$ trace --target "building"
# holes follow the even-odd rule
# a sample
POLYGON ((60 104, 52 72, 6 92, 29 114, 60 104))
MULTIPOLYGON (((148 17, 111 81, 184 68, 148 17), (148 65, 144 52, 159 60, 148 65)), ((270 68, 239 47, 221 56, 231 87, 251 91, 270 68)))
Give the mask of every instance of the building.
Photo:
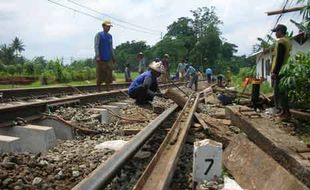
MULTIPOLYGON (((272 63, 273 55, 273 48, 267 48, 269 49, 264 49, 260 51, 253 54, 252 55, 252 56, 256 56, 256 78, 260 78, 262 77, 268 81, 271 85, 271 71, 270 73, 272 63)), ((292 47, 291 56, 293 56, 300 52, 306 53, 310 53, 310 38, 305 36, 303 32, 291 38, 292 47)))

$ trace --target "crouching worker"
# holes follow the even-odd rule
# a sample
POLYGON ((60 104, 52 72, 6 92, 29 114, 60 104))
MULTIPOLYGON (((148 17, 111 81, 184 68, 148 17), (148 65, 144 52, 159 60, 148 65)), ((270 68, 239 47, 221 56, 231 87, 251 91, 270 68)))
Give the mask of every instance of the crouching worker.
POLYGON ((138 76, 131 84, 129 87, 128 92, 130 97, 136 100, 136 104, 140 105, 147 104, 151 101, 153 100, 154 96, 164 97, 163 96, 163 95, 159 90, 158 86, 157 79, 163 72, 164 74, 164 68, 161 62, 157 62, 154 61, 149 65, 149 69, 143 73, 138 76))

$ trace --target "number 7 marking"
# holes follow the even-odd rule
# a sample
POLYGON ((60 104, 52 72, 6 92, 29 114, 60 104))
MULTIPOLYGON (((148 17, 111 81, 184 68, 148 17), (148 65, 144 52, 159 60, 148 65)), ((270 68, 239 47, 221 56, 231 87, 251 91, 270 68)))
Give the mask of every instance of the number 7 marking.
POLYGON ((212 159, 205 159, 206 162, 210 162, 210 163, 205 172, 204 175, 207 175, 211 168, 214 162, 214 160, 212 159))

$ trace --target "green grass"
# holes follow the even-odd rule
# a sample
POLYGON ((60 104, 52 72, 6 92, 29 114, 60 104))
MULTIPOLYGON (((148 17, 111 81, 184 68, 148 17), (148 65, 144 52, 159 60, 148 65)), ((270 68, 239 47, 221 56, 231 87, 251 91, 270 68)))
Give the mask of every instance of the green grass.
MULTIPOLYGON (((6 85, 0 85, 0 89, 6 89, 23 88, 35 88, 42 87, 59 86, 69 86, 88 85, 94 85, 96 84, 96 80, 94 78, 93 80, 75 81, 70 82, 66 83, 61 83, 46 85, 41 85, 40 81, 35 81, 34 83, 27 85, 14 85, 10 84, 6 85)), ((116 82, 124 82, 124 73, 113 73, 116 79, 116 82)), ((132 72, 131 75, 132 75, 132 79, 134 79, 138 76, 138 72, 132 72)))

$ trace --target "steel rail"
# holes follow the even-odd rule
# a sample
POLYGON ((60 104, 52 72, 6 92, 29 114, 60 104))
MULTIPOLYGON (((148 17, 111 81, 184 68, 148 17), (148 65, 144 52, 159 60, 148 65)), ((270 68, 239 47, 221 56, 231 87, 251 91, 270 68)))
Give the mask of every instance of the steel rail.
POLYGON ((192 94, 189 98, 182 111, 172 127, 170 131, 164 140, 159 149, 146 169, 143 174, 138 181, 133 189, 138 190, 142 189, 145 190, 156 190, 167 189, 170 184, 176 165, 187 135, 187 133, 191 125, 193 115, 197 107, 199 100, 200 93, 199 92, 193 104, 192 98, 192 94))
POLYGON ((32 102, 24 102, 16 104, 0 104, 0 118, 0 127, 4 127, 12 125, 16 117, 20 117, 22 118, 29 117, 35 115, 39 115, 43 113, 48 109, 49 105, 58 104, 56 103, 62 104, 60 103, 65 104, 70 102, 79 101, 79 103, 84 104, 92 102, 101 100, 105 100, 110 97, 123 96, 127 91, 127 89, 124 89, 120 90, 115 90, 107 92, 94 93, 90 94, 85 94, 73 95, 61 98, 53 98, 49 100, 40 101, 32 102))
MULTIPOLYGON (((9 100, 10 99, 24 100, 36 98, 43 98, 47 96, 59 96, 65 94, 79 94, 87 92, 92 92, 90 93, 96 92, 96 85, 81 85, 79 86, 57 86, 33 88, 29 88, 7 89, 1 89, 0 92, 0 101, 5 102, 9 100)), ((125 83, 112 83, 110 87, 112 90, 123 89, 127 88, 131 84, 127 82, 123 82, 125 83)), ((106 90, 106 86, 104 84, 101 89, 106 90)), ((168 83, 166 84, 160 84, 160 86, 171 85, 168 83)), ((176 84, 182 84, 181 82, 177 82, 176 84)))
MULTIPOLYGON (((81 104, 91 103, 92 102, 106 100, 119 96, 123 96, 127 93, 128 89, 121 89, 119 90, 112 90, 110 91, 81 94, 72 95, 60 98, 53 97, 48 100, 43 100, 22 102, 18 102, 4 103, 0 104, 0 127, 12 126, 14 121, 16 117, 26 118, 35 115, 39 115, 43 113, 48 109, 49 105, 57 105, 66 104, 74 102, 78 102, 81 104)), ((171 86, 171 84, 161 84, 160 87, 166 87, 171 86)), ((178 84, 183 84, 182 82, 178 84)))
POLYGON ((175 103, 173 106, 166 110, 155 119, 146 127, 136 135, 120 150, 113 154, 113 156, 103 163, 88 176, 75 186, 72 190, 96 190, 103 189, 115 176, 119 170, 126 162, 129 159, 138 151, 154 132, 165 119, 175 111, 178 106, 175 103))
MULTIPOLYGON (((4 100, 9 99, 14 97, 16 99, 29 99, 32 97, 40 97, 48 95, 54 95, 52 96, 63 94, 75 94, 83 92, 95 92, 96 90, 96 85, 82 85, 78 86, 52 86, 48 87, 30 88, 7 89, 4 89, 0 90, 0 92, 2 95, 2 99, 4 100)), ((111 88, 115 90, 116 89, 121 89, 126 88, 128 87, 130 83, 125 82, 127 83, 117 83, 111 84, 111 88)), ((106 86, 102 86, 104 91, 106 86)))

